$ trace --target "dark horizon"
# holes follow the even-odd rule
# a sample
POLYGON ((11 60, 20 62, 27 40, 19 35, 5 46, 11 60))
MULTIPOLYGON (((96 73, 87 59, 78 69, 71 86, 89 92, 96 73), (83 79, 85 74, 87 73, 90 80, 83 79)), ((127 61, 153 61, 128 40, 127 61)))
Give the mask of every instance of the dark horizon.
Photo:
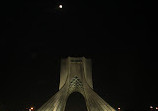
POLYGON ((156 39, 157 35, 157 30, 155 29, 157 21, 156 16, 156 4, 152 1, 120 1, 114 0, 106 1, 102 0, 94 2, 89 0, 85 1, 81 0, 76 1, 68 0, 63 1, 49 0, 44 1, 37 1, 33 2, 25 1, 13 1, 9 3, 5 2, 3 6, 3 10, 4 24, 0 40, 1 50, 1 63, 0 61, 1 69, 1 84, 0 107, 5 107, 10 111, 21 109, 30 105, 33 105, 38 108, 41 105, 58 91, 60 72, 60 60, 69 56, 81 57, 83 56, 92 59, 92 70, 94 90, 96 92, 108 103, 115 108, 121 107, 122 110, 149 109, 149 105, 158 106, 157 75, 158 74, 157 67, 157 43, 156 39), (57 8, 59 4, 63 5, 62 9, 57 8))

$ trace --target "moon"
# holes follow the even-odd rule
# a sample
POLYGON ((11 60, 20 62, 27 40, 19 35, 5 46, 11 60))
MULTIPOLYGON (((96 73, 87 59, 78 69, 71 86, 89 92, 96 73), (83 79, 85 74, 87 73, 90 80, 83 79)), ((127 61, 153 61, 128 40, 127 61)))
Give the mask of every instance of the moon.
POLYGON ((62 5, 59 5, 59 8, 62 8, 62 5))

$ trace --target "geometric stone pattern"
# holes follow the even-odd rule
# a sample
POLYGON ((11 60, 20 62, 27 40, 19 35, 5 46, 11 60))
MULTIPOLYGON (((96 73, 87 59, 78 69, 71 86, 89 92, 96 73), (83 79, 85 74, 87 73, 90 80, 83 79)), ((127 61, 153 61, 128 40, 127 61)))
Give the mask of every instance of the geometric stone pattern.
POLYGON ((86 104, 87 108, 88 111, 117 111, 106 102, 97 94, 93 91, 92 73, 91 66, 91 60, 84 57, 69 57, 66 59, 62 59, 61 61, 60 78, 59 91, 44 104, 36 111, 64 111, 65 109, 66 103, 68 98, 70 94, 74 92, 78 92, 82 94, 85 99, 86 104))

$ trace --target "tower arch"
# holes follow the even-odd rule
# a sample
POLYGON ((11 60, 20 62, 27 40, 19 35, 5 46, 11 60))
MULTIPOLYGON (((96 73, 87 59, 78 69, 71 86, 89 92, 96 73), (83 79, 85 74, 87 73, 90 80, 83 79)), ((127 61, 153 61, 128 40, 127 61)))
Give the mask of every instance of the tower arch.
POLYGON ((68 98, 66 103, 65 110, 63 111, 89 111, 87 109, 86 102, 84 97, 81 93, 77 92, 74 92, 70 94, 68 98))

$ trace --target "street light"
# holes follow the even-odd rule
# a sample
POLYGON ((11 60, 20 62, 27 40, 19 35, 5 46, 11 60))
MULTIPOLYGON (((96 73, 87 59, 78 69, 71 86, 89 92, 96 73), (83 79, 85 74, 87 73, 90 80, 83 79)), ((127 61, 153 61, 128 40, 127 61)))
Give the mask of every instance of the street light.
POLYGON ((150 111, 153 111, 153 106, 150 106, 150 111))
POLYGON ((153 109, 153 106, 150 106, 150 109, 153 109))

